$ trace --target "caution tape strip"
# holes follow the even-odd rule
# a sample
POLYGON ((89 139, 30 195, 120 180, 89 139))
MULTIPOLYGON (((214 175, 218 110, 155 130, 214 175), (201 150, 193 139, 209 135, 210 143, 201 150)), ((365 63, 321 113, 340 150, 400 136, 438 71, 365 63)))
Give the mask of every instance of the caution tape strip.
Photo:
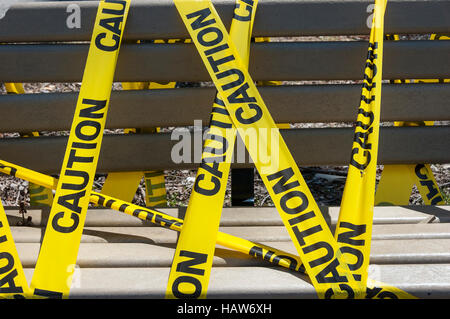
MULTIPOLYGON (((204 143, 201 160, 186 212, 184 224, 179 237, 167 285, 166 298, 206 298, 221 215, 236 137, 236 133, 221 95, 217 93, 212 109, 209 128, 204 143)), ((258 0, 252 2, 237 0, 231 25, 230 35, 245 66, 248 67, 251 37, 258 0)))
MULTIPOLYGON (((375 205, 408 205, 410 201, 411 191, 415 184, 425 205, 441 205, 445 204, 444 198, 434 177, 433 173, 429 164, 417 164, 415 165, 385 165, 382 172, 375 196, 375 205)), ((393 83, 410 83, 415 82, 422 83, 437 83, 449 81, 449 79, 425 79, 413 80, 407 79, 405 80, 394 80, 393 83)), ((424 121, 420 122, 394 122, 394 126, 430 126, 434 125, 434 121, 424 121)), ((429 40, 446 40, 450 39, 448 36, 432 34, 429 40)), ((396 41, 400 40, 399 35, 386 35, 387 39, 396 41)))
POLYGON ((364 78, 351 153, 351 159, 343 194, 335 237, 355 279, 365 288, 367 280, 372 232, 374 199, 378 151, 381 99, 383 50, 384 30, 384 14, 387 0, 375 0, 374 16, 370 35, 369 46, 364 72, 364 78))
MULTIPOLYGON (((253 257, 296 272, 306 273, 301 260, 298 256, 275 248, 250 241, 239 237, 218 231, 216 243, 217 244, 253 257)), ((91 203, 115 210, 165 228, 177 231, 181 231, 184 223, 182 219, 176 218, 154 209, 143 207, 103 194, 92 191, 89 198, 91 203)), ((0 172, 6 174, 22 179, 27 180, 47 188, 56 189, 58 182, 56 178, 4 161, 0 161, 0 172)), ((373 299, 378 298, 406 299, 411 299, 415 298, 413 295, 385 283, 369 279, 365 298, 373 299)))
POLYGON ((248 151, 265 185, 304 264, 307 273, 320 299, 331 295, 337 298, 356 297, 363 296, 365 288, 355 281, 348 267, 343 261, 336 242, 298 168, 255 85, 236 51, 235 47, 211 2, 206 0, 190 1, 174 0, 179 13, 226 107, 241 137, 245 136, 251 128, 261 149, 243 138, 248 151), (268 162, 260 161, 259 152, 266 154, 268 162))
POLYGON ((0 298, 12 298, 16 299, 21 298, 26 298, 30 296, 30 291, 16 247, 12 235, 11 231, 4 208, 0 199, 0 298))
POLYGON ((124 28, 129 9, 130 1, 102 0, 99 4, 78 100, 58 183, 47 226, 30 286, 35 297, 44 297, 67 298, 70 291, 71 281, 75 267, 81 237, 100 150, 112 86, 113 78, 124 28))

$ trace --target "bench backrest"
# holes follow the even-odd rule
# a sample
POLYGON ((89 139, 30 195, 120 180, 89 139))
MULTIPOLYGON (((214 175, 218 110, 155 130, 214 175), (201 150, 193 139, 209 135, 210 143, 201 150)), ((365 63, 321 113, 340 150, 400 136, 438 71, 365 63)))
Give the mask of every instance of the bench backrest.
MULTIPOLYGON (((260 91, 276 122, 305 123, 354 122, 361 92, 360 81, 367 52, 367 40, 349 41, 350 35, 368 35, 372 1, 299 1, 278 0, 260 2, 256 16, 254 37, 315 37, 286 42, 252 43, 249 71, 255 81, 273 80, 294 81, 293 85, 261 87, 260 91), (314 36, 334 36, 320 39, 314 36)), ((13 4, 0 22, 0 82, 81 82, 97 5, 97 1, 76 1, 72 2, 44 2, 13 4), (77 12, 80 7, 80 25, 69 25, 67 19, 77 12)), ((187 38, 188 34, 171 0, 132 1, 115 77, 115 81, 211 81, 193 44, 177 43, 173 44, 135 43, 140 40, 187 38)), ((106 128, 189 126, 199 119, 207 126, 215 90, 211 87, 188 88, 168 90, 116 91, 112 93, 106 128)), ((0 97, 0 132, 60 131, 69 130, 77 97, 77 92, 4 95, 0 97)), ((174 163, 171 159, 171 149, 179 141, 171 140, 171 133, 154 134, 111 134, 104 137, 98 168, 100 172, 195 168, 199 163, 174 163)), ((450 125, 440 125, 432 127, 382 127, 380 134, 379 164, 420 163, 450 163, 450 125)), ((383 85, 381 121, 450 121, 450 83, 387 84, 383 85)), ((383 76, 386 80, 397 79, 450 78, 450 41, 404 41, 385 41, 385 50, 383 76)), ((283 135, 298 165, 348 165, 354 128, 349 126, 342 128, 312 128, 283 130, 283 135)), ((391 34, 450 34, 450 1, 426 1, 390 0, 386 9, 385 32, 391 34)), ((0 139, 0 158, 45 173, 58 173, 62 162, 67 136, 0 139)), ((213 1, 226 26, 231 23, 234 0, 213 1)), ((232 167, 250 167, 252 163, 240 163, 232 167)))

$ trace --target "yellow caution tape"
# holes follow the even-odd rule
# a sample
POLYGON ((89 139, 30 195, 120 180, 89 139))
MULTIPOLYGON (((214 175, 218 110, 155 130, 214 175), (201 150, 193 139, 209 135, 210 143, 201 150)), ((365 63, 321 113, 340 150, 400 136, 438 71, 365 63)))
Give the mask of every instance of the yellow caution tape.
POLYGON ((16 249, 4 208, 0 199, 0 298, 23 298, 29 297, 30 292, 27 280, 24 273, 23 268, 16 249))
MULTIPOLYGON (((377 189, 375 199, 375 205, 409 205, 412 189, 415 184, 425 205, 441 205, 446 204, 444 200, 429 164, 417 164, 415 165, 385 165, 383 169, 377 189)), ((450 79, 441 80, 437 79, 427 79, 411 80, 408 79, 404 80, 394 80, 393 83, 405 83, 418 82, 429 83, 448 82, 450 79)), ((425 121, 421 122, 394 122, 394 126, 430 126, 434 125, 434 121, 425 121)), ((429 40, 439 40, 450 39, 448 36, 432 34, 429 40)), ((398 41, 399 35, 386 35, 387 39, 398 41)))
POLYGON ((68 297, 87 210, 101 145, 115 68, 129 7, 131 1, 102 0, 99 4, 92 37, 74 117, 56 191, 43 241, 30 286, 35 297, 64 298, 68 297))
POLYGON ((107 176, 103 185, 101 192, 127 201, 131 201, 133 200, 141 180, 143 176, 142 172, 110 172, 107 176))
POLYGON ((255 85, 240 58, 233 43, 230 39, 224 26, 210 1, 204 0, 193 1, 173 0, 220 95, 233 122, 241 136, 248 134, 248 130, 252 130, 260 147, 250 144, 246 138, 245 145, 269 192, 305 267, 307 273, 320 298, 332 296, 339 298, 364 296, 365 290, 354 279, 348 267, 343 261, 336 242, 282 137, 255 85), (269 165, 260 161, 259 152, 267 155, 269 165))
MULTIPOLYGON (((225 233, 218 232, 216 244, 251 256, 294 271, 304 273, 304 268, 299 257, 290 253, 268 246, 257 243, 225 233)), ((176 218, 154 209, 143 207, 103 194, 92 192, 89 199, 91 203, 105 207, 148 221, 165 228, 177 231, 181 231, 183 224, 183 220, 176 218)), ((6 174, 14 176, 18 178, 30 181, 47 188, 57 189, 58 180, 50 176, 30 170, 14 164, 4 161, 0 161, 0 172, 6 174)), ((378 298, 407 299, 416 298, 413 296, 395 287, 368 278, 368 285, 365 298, 373 299, 378 298)))
MULTIPOLYGON (((203 148, 201 165, 198 170, 195 182, 187 208, 184 225, 179 237, 167 285, 166 298, 206 298, 219 225, 234 148, 236 133, 221 95, 217 94, 213 105, 208 133, 203 148)), ((243 62, 247 68, 249 58, 251 37, 258 0, 252 2, 237 0, 231 26, 230 35, 243 62)))
MULTIPOLYGON (((53 199, 53 194, 51 190, 34 184, 30 183, 28 187, 30 198, 30 205, 33 206, 42 205, 47 206, 51 206, 53 199)), ((24 94, 25 92, 22 83, 5 83, 5 87, 8 94, 24 94)), ((40 133, 36 132, 30 132, 32 133, 21 134, 22 137, 38 137, 40 133)))
POLYGON ((350 268, 355 279, 360 283, 362 287, 366 287, 368 272, 372 232, 374 197, 375 189, 379 134, 381 97, 383 51, 384 29, 384 16, 386 0, 375 0, 374 16, 370 35, 368 55, 366 60, 363 85, 358 112, 349 168, 341 203, 340 212, 335 236, 346 261, 350 268))

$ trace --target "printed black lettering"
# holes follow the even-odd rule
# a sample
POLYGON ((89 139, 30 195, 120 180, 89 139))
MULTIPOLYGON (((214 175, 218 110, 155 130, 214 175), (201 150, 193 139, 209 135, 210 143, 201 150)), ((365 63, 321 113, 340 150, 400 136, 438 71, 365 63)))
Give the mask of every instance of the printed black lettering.
POLYGON ((362 88, 364 88, 369 91, 370 91, 376 87, 376 83, 374 83, 371 85, 370 85, 367 83, 363 83, 362 88))
POLYGON ((216 126, 215 127, 223 128, 227 129, 232 128, 232 124, 230 123, 225 123, 220 121, 214 120, 211 119, 210 122, 210 127, 216 126))
MULTIPOLYGON (((7 236, 5 235, 1 236, 0 237, 0 243, 6 242, 7 240, 7 236)), ((4 227, 3 226, 3 224, 0 220, 0 228, 4 227)))
POLYGON ((111 208, 112 206, 112 205, 117 201, 113 199, 109 199, 105 204, 105 207, 111 208))
MULTIPOLYGON (((219 66, 228 62, 235 60, 234 56, 232 55, 230 55, 223 58, 216 60, 211 56, 208 56, 207 59, 210 65, 214 72, 215 73, 219 72, 219 70, 218 66, 219 66)), ((217 75, 216 76, 217 78, 217 75)))
POLYGON ((325 268, 316 275, 316 279, 318 283, 335 283, 348 282, 347 277, 345 276, 341 276, 337 270, 338 265, 339 267, 339 262, 336 257, 332 262, 328 264, 325 268), (331 273, 331 276, 327 276, 327 275, 331 273))
POLYGON ((300 215, 296 217, 289 219, 288 221, 291 226, 297 224, 306 220, 312 218, 316 216, 314 211, 310 211, 310 212, 303 214, 300 215))
POLYGON ((429 191, 427 195, 426 196, 429 200, 438 194, 438 190, 436 189, 433 181, 432 180, 428 180, 422 181, 421 179, 420 184, 423 186, 427 187, 428 191, 429 191))
POLYGON ((272 256, 276 253, 274 252, 269 250, 265 255, 264 254, 263 260, 270 261, 272 256))
POLYGON ((366 233, 366 225, 364 224, 358 225, 347 222, 340 222, 339 227, 342 233, 338 234, 337 242, 343 243, 355 246, 364 246, 365 242, 366 241, 362 239, 356 240, 358 239, 353 239, 355 238, 366 233), (344 228, 349 229, 351 229, 348 231, 344 231, 344 228))
POLYGON ((246 10, 248 14, 244 16, 240 15, 237 13, 239 9, 241 6, 240 2, 236 4, 237 6, 234 12, 234 16, 233 18, 240 21, 249 21, 251 20, 251 16, 253 9, 253 1, 251 0, 243 0, 243 2, 247 3, 245 10, 246 10))
POLYGON ((438 197, 433 198, 431 202, 431 205, 436 205, 441 202, 443 202, 443 200, 441 196, 436 196, 438 197))
POLYGON ((216 113, 225 115, 229 115, 229 113, 225 108, 217 107, 213 107, 211 114, 212 113, 216 113))
POLYGON ((60 213, 56 213, 52 220, 52 225, 53 229, 61 233, 70 233, 72 232, 78 227, 79 223, 79 216, 75 213, 71 212, 71 218, 73 222, 72 225, 68 226, 62 226, 58 223, 60 219, 64 218, 65 213, 63 212, 58 212, 60 213))
MULTIPOLYGON (((353 290, 349 285, 345 284, 339 284, 339 288, 347 293, 347 299, 354 299, 355 295, 353 290)), ((334 295, 334 291, 330 288, 326 291, 325 295, 325 299, 332 299, 330 298, 334 295)))
POLYGON ((133 216, 138 217, 139 217, 140 212, 145 212, 146 214, 146 219, 150 221, 152 221, 154 214, 146 210, 142 209, 135 209, 132 214, 133 216))
MULTIPOLYGON (((207 164, 209 162, 203 162, 202 160, 202 162, 200 165, 201 168, 218 177, 219 178, 221 178, 223 174, 219 169, 219 163, 213 161, 211 166, 207 164)), ((210 161, 209 163, 211 163, 210 161)))
POLYGON ((76 154, 76 150, 75 149, 71 149, 69 155, 67 166, 68 168, 72 168, 74 163, 76 162, 81 163, 89 163, 93 162, 94 158, 94 157, 77 156, 76 154))
POLYGON ((206 175, 204 174, 199 174, 196 179, 195 182, 194 186, 194 190, 199 193, 206 196, 210 196, 215 195, 220 189, 220 185, 221 187, 220 181, 217 177, 213 176, 210 176, 210 181, 213 185, 213 188, 209 189, 200 186, 200 182, 204 180, 206 175))
POLYGON ((74 193, 70 193, 66 195, 60 196, 59 196, 58 200, 58 204, 65 207, 70 210, 80 214, 83 208, 79 206, 79 200, 85 196, 86 192, 84 189, 83 191, 74 193))
POLYGON ((428 179, 428 176, 426 174, 422 174, 420 170, 426 166, 422 164, 419 164, 415 166, 415 172, 416 176, 420 178, 421 179, 426 179, 424 180, 428 179))
POLYGON ((326 250, 326 254, 324 256, 309 262, 309 266, 313 268, 328 262, 333 258, 334 254, 334 252, 332 246, 326 242, 322 241, 311 244, 311 245, 302 248, 302 251, 306 254, 307 254, 322 248, 326 250))
POLYGON ((119 211, 124 212, 126 211, 127 207, 129 207, 131 206, 125 203, 123 204, 119 207, 119 211))
POLYGON ((105 197, 99 194, 91 194, 91 196, 94 196, 98 198, 98 202, 97 200, 98 205, 103 206, 105 201, 105 197))
POLYGON ((354 157, 359 153, 359 149, 357 148, 353 148, 352 151, 350 165, 351 165, 361 170, 362 170, 366 169, 369 164, 371 159, 371 155, 369 151, 364 151, 363 154, 366 159, 367 160, 363 163, 360 163, 356 161, 354 157))
POLYGON ((214 103, 223 107, 225 107, 225 103, 217 96, 217 93, 215 97, 214 103))
POLYGON ((250 97, 247 93, 248 88, 249 90, 249 83, 245 83, 228 96, 227 100, 231 103, 249 103, 256 102, 256 98, 252 97, 250 97))
POLYGON ((88 99, 84 98, 82 101, 83 104, 88 105, 92 105, 94 106, 82 109, 81 109, 80 113, 80 117, 82 117, 94 119, 99 119, 104 117, 104 112, 102 113, 94 113, 101 110, 106 107, 107 100, 102 100, 88 99))
POLYGON ((288 214, 297 214, 302 212, 308 207, 309 203, 308 199, 304 193, 300 191, 290 191, 282 196, 280 200, 280 205, 283 211, 288 214), (288 207, 288 203, 286 202, 293 198, 298 198, 301 200, 301 204, 297 206, 292 208, 288 207))
POLYGON ((208 56, 225 50, 229 48, 228 44, 226 43, 213 48, 209 49, 205 51, 204 52, 205 55, 208 56))
POLYGON ((294 173, 291 167, 285 169, 267 176, 268 180, 271 181, 276 179, 280 179, 279 180, 272 188, 276 195, 277 194, 287 191, 295 187, 300 186, 299 182, 296 180, 292 181, 294 182, 287 183, 294 175, 294 173))
POLYGON ((40 289, 36 288, 34 291, 34 295, 39 296, 46 297, 49 299, 62 299, 63 295, 63 293, 54 291, 40 289))
POLYGON ((248 103, 248 108, 255 111, 254 115, 248 118, 244 118, 242 115, 244 112, 243 107, 240 107, 236 110, 235 115, 238 121, 243 124, 251 124, 256 122, 261 119, 263 114, 262 110, 257 104, 251 103, 249 105, 248 103))
MULTIPOLYGON (((355 271, 361 268, 362 264, 363 266, 364 258, 362 252, 357 249, 348 246, 344 246, 339 249, 342 254, 346 253, 354 255, 357 259, 357 261, 353 264, 347 263, 348 266, 351 271, 355 271)), ((354 279, 358 281, 361 281, 361 275, 359 274, 353 274, 354 279)))
POLYGON ((383 288, 377 287, 372 287, 374 288, 367 287, 366 290, 366 294, 365 299, 373 299, 382 289, 383 288))
POLYGON ((118 9, 104 8, 102 11, 102 13, 108 14, 119 15, 123 15, 125 11, 126 5, 126 1, 122 0, 105 0, 105 3, 117 4, 122 5, 122 7, 119 11, 118 9))
POLYGON ((293 232, 301 246, 304 246, 305 244, 304 238, 318 232, 322 231, 322 227, 320 225, 316 225, 304 231, 300 231, 297 226, 292 227, 293 232))
POLYGON ((204 275, 204 269, 195 268, 192 266, 195 266, 206 263, 207 259, 207 255, 205 254, 190 251, 182 250, 181 250, 179 255, 180 257, 184 257, 191 258, 191 259, 183 261, 184 262, 179 262, 176 269, 177 272, 181 272, 186 273, 198 275, 204 275))
POLYGON ((195 299, 199 297, 201 293, 202 288, 201 283, 199 280, 193 277, 187 276, 180 276, 175 279, 172 285, 172 292, 175 297, 181 299, 195 299), (183 283, 188 283, 192 284, 195 288, 194 292, 190 294, 188 294, 184 293, 179 290, 179 285, 183 283))
POLYGON ((216 134, 212 134, 208 133, 206 136, 207 141, 208 140, 221 142, 222 146, 223 147, 215 148, 208 146, 204 147, 203 152, 204 153, 208 153, 216 155, 221 155, 225 154, 228 148, 228 142, 225 137, 216 134))
POLYGON ((91 143, 77 142, 73 142, 71 147, 73 148, 86 149, 95 149, 97 147, 97 143, 91 143))
POLYGON ((361 101, 365 102, 366 104, 370 104, 375 101, 375 96, 370 96, 372 97, 368 98, 363 95, 361 95, 360 100, 361 101))
POLYGON ((222 86, 222 90, 226 90, 239 86, 244 83, 245 79, 245 77, 241 70, 232 68, 234 69, 227 70, 220 73, 216 74, 216 79, 220 79, 233 75, 237 75, 238 78, 234 81, 222 86))
POLYGON ((262 248, 257 246, 254 246, 250 249, 249 254, 249 255, 257 258, 261 258, 262 260, 263 256, 263 252, 262 248))
POLYGON ((169 227, 177 222, 176 221, 171 219, 168 219, 158 214, 155 214, 155 222, 158 223, 162 226, 167 228, 171 228, 169 227))
POLYGON ((98 136, 101 130, 101 124, 98 122, 89 120, 85 120, 78 123, 75 129, 75 134, 78 139, 86 141, 91 141, 95 140, 98 136), (82 132, 82 129, 86 127, 91 127, 95 129, 95 132, 89 135, 82 132))
POLYGON ((385 291, 381 291, 383 292, 379 293, 377 297, 380 299, 399 299, 393 292, 385 291))
POLYGON ((365 132, 357 132, 354 134, 354 138, 353 141, 357 143, 364 149, 372 149, 372 144, 368 142, 369 135, 373 132, 373 128, 370 128, 369 131, 365 132))
POLYGON ((222 156, 206 157, 202 158, 202 163, 221 163, 225 162, 226 158, 226 155, 222 156))
POLYGON ((118 16, 120 17, 114 17, 101 19, 99 23, 99 25, 113 33, 119 36, 121 32, 120 25, 123 21, 123 16, 118 16))
POLYGON ((18 273, 16 269, 12 271, 7 275, 1 279, 0 280, 0 293, 23 293, 23 288, 16 285, 14 280, 17 275, 18 277, 18 273), (3 287, 6 286, 8 287, 3 287))
POLYGON ((17 170, 16 168, 2 164, 0 164, 0 168, 2 169, 6 169, 9 168, 10 170, 9 176, 10 175, 14 177, 16 176, 17 170))
POLYGON ((289 256, 283 255, 275 255, 275 256, 272 261, 274 264, 278 264, 279 265, 281 260, 284 259, 289 261, 290 263, 288 268, 294 271, 295 271, 297 266, 297 260, 289 256))
POLYGON ((211 12, 209 8, 205 8, 187 15, 186 16, 187 19, 191 19, 197 17, 197 19, 193 22, 191 24, 192 29, 195 30, 202 28, 215 23, 216 22, 213 18, 209 20, 205 21, 205 19, 211 15, 211 12))
POLYGON ((88 184, 89 180, 89 175, 87 172, 74 170, 66 170, 63 175, 68 176, 78 177, 82 178, 82 183, 78 184, 74 184, 64 183, 61 186, 62 189, 73 190, 82 190, 86 188, 88 184))
POLYGON ((204 46, 208 46, 207 47, 216 45, 220 43, 223 39, 223 34, 220 29, 219 29, 215 27, 209 27, 199 31, 197 34, 197 38, 198 42, 204 46), (215 33, 215 38, 208 40, 205 39, 206 35, 212 34, 210 33, 215 33))
POLYGON ((354 124, 358 127, 360 127, 364 130, 368 130, 369 128, 372 124, 374 120, 374 115, 372 111, 366 112, 364 109, 360 108, 358 110, 358 117, 360 113, 361 114, 369 119, 369 123, 367 124, 362 123, 364 122, 358 121, 354 124))
POLYGON ((6 252, 1 252, 0 255, 0 260, 2 260, 2 262, 1 264, 5 264, 0 269, 0 274, 3 274, 8 272, 12 270, 14 266, 14 259, 12 255, 10 253, 6 252), (6 264, 3 263, 4 258, 6 260, 6 264))
POLYGON ((103 51, 110 52, 115 51, 119 48, 120 40, 120 36, 119 36, 115 34, 112 35, 113 44, 111 45, 106 45, 101 41, 107 37, 107 33, 99 33, 95 39, 95 44, 97 48, 103 51))

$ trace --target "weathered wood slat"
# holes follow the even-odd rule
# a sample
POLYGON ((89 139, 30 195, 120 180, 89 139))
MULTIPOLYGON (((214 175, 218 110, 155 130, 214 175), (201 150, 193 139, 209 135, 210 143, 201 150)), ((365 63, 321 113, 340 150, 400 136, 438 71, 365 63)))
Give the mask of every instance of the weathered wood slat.
MULTIPOLYGON (((361 80, 367 52, 367 43, 362 41, 334 41, 332 42, 288 42, 254 43, 251 49, 249 73, 254 80, 284 80, 288 81, 305 80, 361 80)), ((10 45, 0 45, 0 60, 9 62, 0 64, 0 82, 80 82, 83 72, 88 50, 88 44, 22 44, 10 45)), ((124 44, 121 49, 115 74, 115 81, 212 81, 193 44, 124 44)), ((450 41, 386 41, 383 62, 383 79, 393 79, 450 78, 450 66, 447 62, 450 54, 450 41)))
MULTIPOLYGON (((273 0, 261 2, 258 7, 254 29, 254 36, 329 35, 356 34, 368 34, 367 20, 370 14, 367 7, 374 2, 366 0, 362 1, 302 1, 273 0)), ((4 18, 0 20, 0 41, 51 41, 90 40, 97 4, 93 1, 84 2, 76 1, 80 8, 81 20, 79 27, 67 28, 67 19, 74 11, 67 12, 67 3, 35 3, 31 2, 12 5, 4 18)), ((188 34, 171 0, 133 0, 124 36, 126 40, 173 38, 186 38, 188 34)), ((443 33, 450 32, 450 27, 446 13, 450 11, 449 1, 409 0, 388 1, 386 12, 386 33, 427 33, 431 31, 443 33)), ((228 28, 232 17, 234 0, 213 0, 221 18, 228 28)))
MULTIPOLYGON (((187 126, 193 125, 195 120, 201 120, 204 126, 209 124, 211 105, 215 92, 215 88, 181 88, 176 90, 113 91, 106 124, 107 128, 187 126)), ((278 123, 335 122, 354 122, 356 118, 356 108, 361 94, 361 84, 353 85, 322 85, 261 87, 260 92, 274 119, 278 123)), ((69 130, 78 93, 63 93, 10 95, 0 97, 0 113, 10 115, 0 118, 0 132, 31 131, 54 131, 69 130)), ((383 89, 381 115, 381 121, 399 121, 450 120, 447 103, 450 99, 450 84, 384 84, 383 89)))
MULTIPOLYGON (((199 163, 194 163, 194 134, 184 133, 175 133, 172 140, 172 133, 119 135, 105 135, 102 143, 97 172, 132 171, 163 169, 193 169, 198 167, 199 163), (189 159, 173 158, 172 150, 179 155, 174 147, 177 143, 180 148, 183 144, 187 149, 183 151, 191 155, 190 162, 182 162, 189 159)), ((450 126, 432 126, 428 127, 381 127, 378 164, 405 164, 428 163, 437 164, 450 162, 450 139, 443 138, 450 135, 450 126)), ((351 150, 354 133, 354 128, 315 128, 311 129, 296 129, 282 130, 281 133, 293 157, 299 166, 324 165, 348 165, 351 157, 351 150)), ((31 169, 44 173, 59 173, 68 137, 40 137, 38 138, 16 138, 0 139, 0 149, 1 159, 31 169)), ((245 163, 232 163, 232 167, 254 167, 247 159, 245 163)))

